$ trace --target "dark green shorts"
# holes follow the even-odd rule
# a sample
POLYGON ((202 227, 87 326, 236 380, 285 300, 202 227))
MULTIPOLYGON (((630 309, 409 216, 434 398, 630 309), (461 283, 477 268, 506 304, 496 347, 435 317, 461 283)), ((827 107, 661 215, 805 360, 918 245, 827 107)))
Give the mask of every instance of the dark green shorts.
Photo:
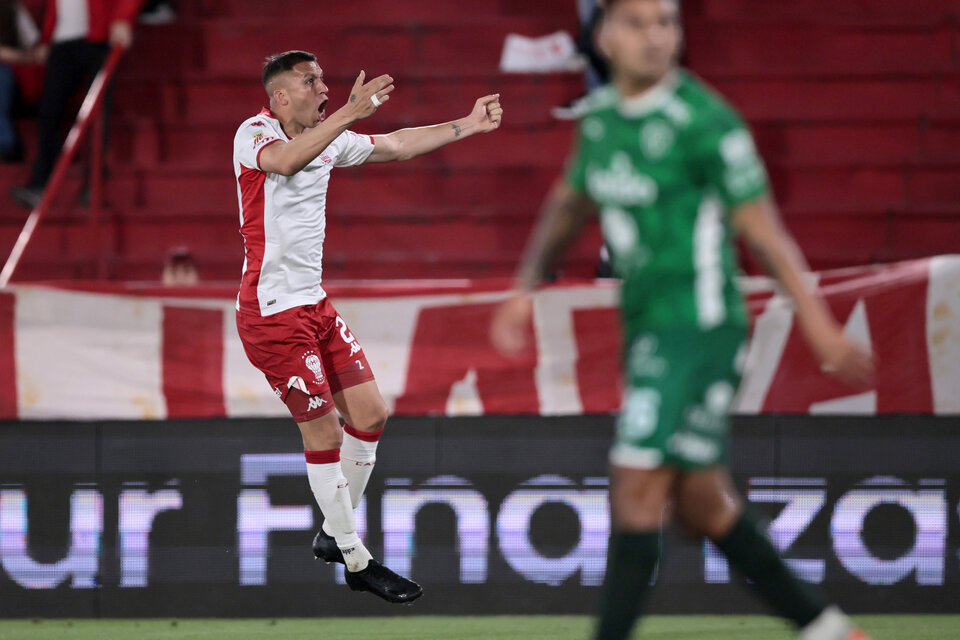
POLYGON ((746 341, 745 329, 738 327, 720 327, 706 332, 693 329, 660 330, 641 333, 626 353, 626 390, 617 428, 616 440, 610 455, 611 464, 642 469, 668 466, 689 470, 726 463, 729 437, 728 412, 740 381, 746 341))

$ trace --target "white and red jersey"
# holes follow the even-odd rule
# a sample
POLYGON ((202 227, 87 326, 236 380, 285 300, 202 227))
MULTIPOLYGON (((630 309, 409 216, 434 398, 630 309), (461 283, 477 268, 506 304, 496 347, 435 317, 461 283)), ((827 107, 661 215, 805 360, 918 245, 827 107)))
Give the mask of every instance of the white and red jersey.
POLYGON ((327 296, 321 286, 326 196, 330 173, 333 167, 363 164, 374 149, 373 137, 344 131, 316 158, 292 177, 264 172, 259 165, 260 152, 274 142, 289 140, 278 121, 265 107, 257 116, 248 119, 239 127, 234 140, 234 166, 240 211, 240 222, 245 252, 242 280, 236 307, 244 311, 255 311, 265 317, 297 306, 315 304, 327 296))

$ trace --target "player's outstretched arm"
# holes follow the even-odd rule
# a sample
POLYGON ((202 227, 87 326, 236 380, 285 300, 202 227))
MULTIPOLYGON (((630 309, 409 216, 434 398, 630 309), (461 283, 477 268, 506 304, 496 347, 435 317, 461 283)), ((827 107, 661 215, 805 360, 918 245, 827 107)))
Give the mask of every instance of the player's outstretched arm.
POLYGON ((366 162, 373 163, 407 160, 432 151, 450 143, 464 139, 477 133, 488 133, 499 128, 503 113, 498 94, 483 97, 477 100, 471 113, 467 116, 458 120, 436 125, 398 130, 386 135, 374 136, 375 148, 366 162))
POLYGON ((369 116, 376 111, 378 105, 371 99, 374 95, 380 104, 389 100, 389 95, 394 89, 392 77, 385 74, 364 84, 365 72, 361 71, 353 86, 347 103, 322 122, 288 142, 273 143, 263 149, 260 156, 260 168, 266 172, 289 176, 298 172, 318 156, 341 134, 356 122, 369 116))
POLYGON ((594 209, 592 202, 585 195, 573 190, 562 178, 555 183, 542 208, 539 220, 530 240, 517 272, 514 293, 496 311, 491 327, 491 340, 499 352, 506 354, 518 354, 527 348, 529 340, 527 332, 532 313, 532 302, 530 294, 543 280, 551 265, 578 235, 584 223, 594 209))
POLYGON ((810 270, 795 242, 781 222, 774 203, 768 198, 761 198, 741 205, 733 211, 733 224, 794 302, 801 328, 816 357, 826 371, 847 384, 856 385, 866 383, 873 374, 873 362, 868 350, 848 339, 820 296, 811 290, 804 281, 804 274, 810 270))

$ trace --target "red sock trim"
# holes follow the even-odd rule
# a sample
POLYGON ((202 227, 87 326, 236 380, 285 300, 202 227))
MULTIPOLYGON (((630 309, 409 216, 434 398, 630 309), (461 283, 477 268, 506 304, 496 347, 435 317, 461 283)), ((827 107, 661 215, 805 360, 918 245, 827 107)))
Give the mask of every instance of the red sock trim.
POLYGON ((333 450, 311 451, 304 451, 307 464, 328 464, 340 462, 340 449, 331 449, 333 450))
POLYGON ((355 438, 368 442, 378 442, 383 432, 383 429, 373 432, 363 432, 356 429, 347 424, 344 424, 344 431, 355 438))

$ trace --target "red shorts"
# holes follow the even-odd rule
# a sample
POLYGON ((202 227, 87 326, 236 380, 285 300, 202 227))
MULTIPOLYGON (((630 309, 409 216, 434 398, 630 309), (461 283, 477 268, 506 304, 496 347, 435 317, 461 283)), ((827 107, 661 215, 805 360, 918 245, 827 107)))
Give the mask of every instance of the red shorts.
POLYGON ((241 311, 237 311, 237 329, 247 357, 252 364, 263 373, 275 392, 287 406, 296 421, 303 422, 323 416, 334 409, 332 395, 342 390, 375 379, 360 345, 328 299, 324 298, 315 305, 295 307, 270 316, 241 311))

